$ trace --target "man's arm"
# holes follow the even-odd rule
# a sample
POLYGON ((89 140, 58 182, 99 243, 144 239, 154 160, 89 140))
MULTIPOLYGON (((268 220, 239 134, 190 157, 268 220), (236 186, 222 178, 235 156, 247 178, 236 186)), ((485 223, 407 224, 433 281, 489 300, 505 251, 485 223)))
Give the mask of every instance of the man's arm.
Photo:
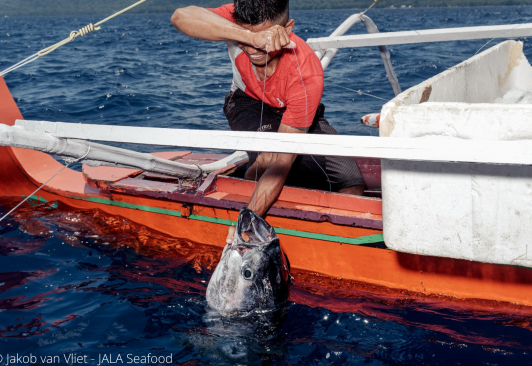
POLYGON ((172 16, 171 21, 175 28, 188 36, 209 41, 224 41, 231 40, 250 45, 257 48, 268 50, 269 52, 278 50, 291 44, 288 33, 285 28, 278 25, 275 25, 270 28, 260 32, 255 32, 248 30, 208 9, 195 6, 190 6, 183 8, 177 9, 172 16))
MULTIPOLYGON (((294 161, 297 156, 296 154, 274 153, 262 153, 257 159, 253 165, 248 169, 248 173, 254 176, 257 168, 258 177, 263 170, 263 173, 250 200, 248 207, 258 215, 263 217, 276 200, 281 192, 290 170, 294 161), (267 157, 261 159, 261 156, 267 157)), ((294 128, 281 123, 279 128, 278 133, 306 133, 305 129, 294 128)), ((236 227, 232 226, 228 230, 228 236, 226 240, 228 244, 232 242, 236 227)))
POLYGON ((207 9, 195 6, 184 7, 177 9, 172 16, 171 21, 175 28, 179 30, 183 33, 191 37, 211 41, 233 40, 249 44, 252 32, 245 29, 215 13, 207 9))

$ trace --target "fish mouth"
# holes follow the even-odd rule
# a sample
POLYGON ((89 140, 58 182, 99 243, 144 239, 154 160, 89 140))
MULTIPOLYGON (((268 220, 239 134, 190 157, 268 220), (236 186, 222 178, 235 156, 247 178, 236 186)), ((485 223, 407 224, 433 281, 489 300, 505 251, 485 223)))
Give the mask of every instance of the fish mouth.
POLYGON ((236 230, 236 234, 232 245, 242 246, 259 247, 270 244, 270 243, 278 238, 274 230, 264 219, 257 215, 251 210, 247 208, 243 208, 239 213, 238 224, 236 230))
POLYGON ((242 245, 238 245, 233 249, 235 250, 239 253, 241 257, 245 257, 244 256, 247 252, 252 250, 253 248, 249 246, 242 245))

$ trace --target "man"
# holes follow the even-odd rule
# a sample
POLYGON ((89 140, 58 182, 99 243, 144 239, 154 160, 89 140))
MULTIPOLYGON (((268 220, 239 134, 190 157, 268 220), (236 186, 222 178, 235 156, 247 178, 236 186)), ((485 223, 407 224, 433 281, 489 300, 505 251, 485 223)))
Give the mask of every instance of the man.
MULTIPOLYGON (((233 66, 233 84, 225 99, 224 111, 232 130, 245 131, 261 131, 287 133, 302 133, 337 134, 324 118, 324 107, 320 102, 323 90, 323 70, 319 60, 307 43, 292 33, 295 21, 289 18, 288 0, 234 0, 234 4, 225 5, 215 9, 209 9, 192 6, 175 10, 171 20, 176 29, 191 37, 212 41, 226 41, 233 66)), ((248 168, 245 175, 246 179, 260 179, 248 205, 257 215, 264 216, 279 195, 285 182, 290 185, 361 195, 364 189, 364 180, 352 158, 299 156, 292 154, 270 153, 251 153, 248 168)), ((233 240, 234 227, 228 230, 228 244, 233 240)))

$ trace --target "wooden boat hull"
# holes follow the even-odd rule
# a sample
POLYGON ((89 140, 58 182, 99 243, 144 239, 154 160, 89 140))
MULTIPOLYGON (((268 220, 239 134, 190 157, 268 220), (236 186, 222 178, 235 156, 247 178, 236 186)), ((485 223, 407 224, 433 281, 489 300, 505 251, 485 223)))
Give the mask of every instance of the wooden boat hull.
MULTIPOLYGON (((334 278, 338 281, 356 281, 380 288, 396 295, 411 295, 457 298, 469 300, 494 300, 500 302, 532 306, 532 269, 445 258, 424 256, 397 252, 373 245, 381 240, 382 230, 375 225, 378 215, 368 213, 370 227, 337 224, 325 221, 319 222, 279 215, 269 215, 268 222, 277 229, 284 250, 295 269, 317 273, 334 278)), ((113 215, 118 215, 169 235, 185 238, 200 243, 218 246, 224 246, 228 226, 236 221, 238 213, 237 207, 216 207, 206 204, 195 204, 192 210, 182 202, 154 197, 139 197, 126 192, 111 192, 91 187, 80 172, 66 169, 37 193, 38 199, 49 201, 59 200, 71 206, 84 209, 99 209, 113 215)), ((30 150, 5 147, 0 147, 0 195, 22 197, 32 192, 61 169, 61 164, 48 155, 30 150)), ((11 125, 22 117, 4 82, 0 78, 0 123, 11 125)), ((243 183, 242 190, 250 190, 243 183)))

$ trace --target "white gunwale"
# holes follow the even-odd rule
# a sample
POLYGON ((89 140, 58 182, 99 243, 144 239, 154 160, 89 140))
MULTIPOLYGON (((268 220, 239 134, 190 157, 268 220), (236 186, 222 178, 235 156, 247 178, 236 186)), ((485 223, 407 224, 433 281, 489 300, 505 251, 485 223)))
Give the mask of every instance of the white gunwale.
MULTIPOLYGON (((387 138, 367 136, 356 136, 246 132, 154 128, 68 123, 39 121, 17 120, 15 126, 36 132, 48 133, 60 138, 67 138, 111 142, 225 150, 234 150, 264 152, 293 153, 298 154, 380 158, 398 160, 423 161, 462 162, 494 164, 532 165, 532 139, 506 141, 490 140, 473 140, 442 136, 436 136, 413 138, 387 138)), ((517 105, 512 108, 526 108, 526 106, 517 105)))

